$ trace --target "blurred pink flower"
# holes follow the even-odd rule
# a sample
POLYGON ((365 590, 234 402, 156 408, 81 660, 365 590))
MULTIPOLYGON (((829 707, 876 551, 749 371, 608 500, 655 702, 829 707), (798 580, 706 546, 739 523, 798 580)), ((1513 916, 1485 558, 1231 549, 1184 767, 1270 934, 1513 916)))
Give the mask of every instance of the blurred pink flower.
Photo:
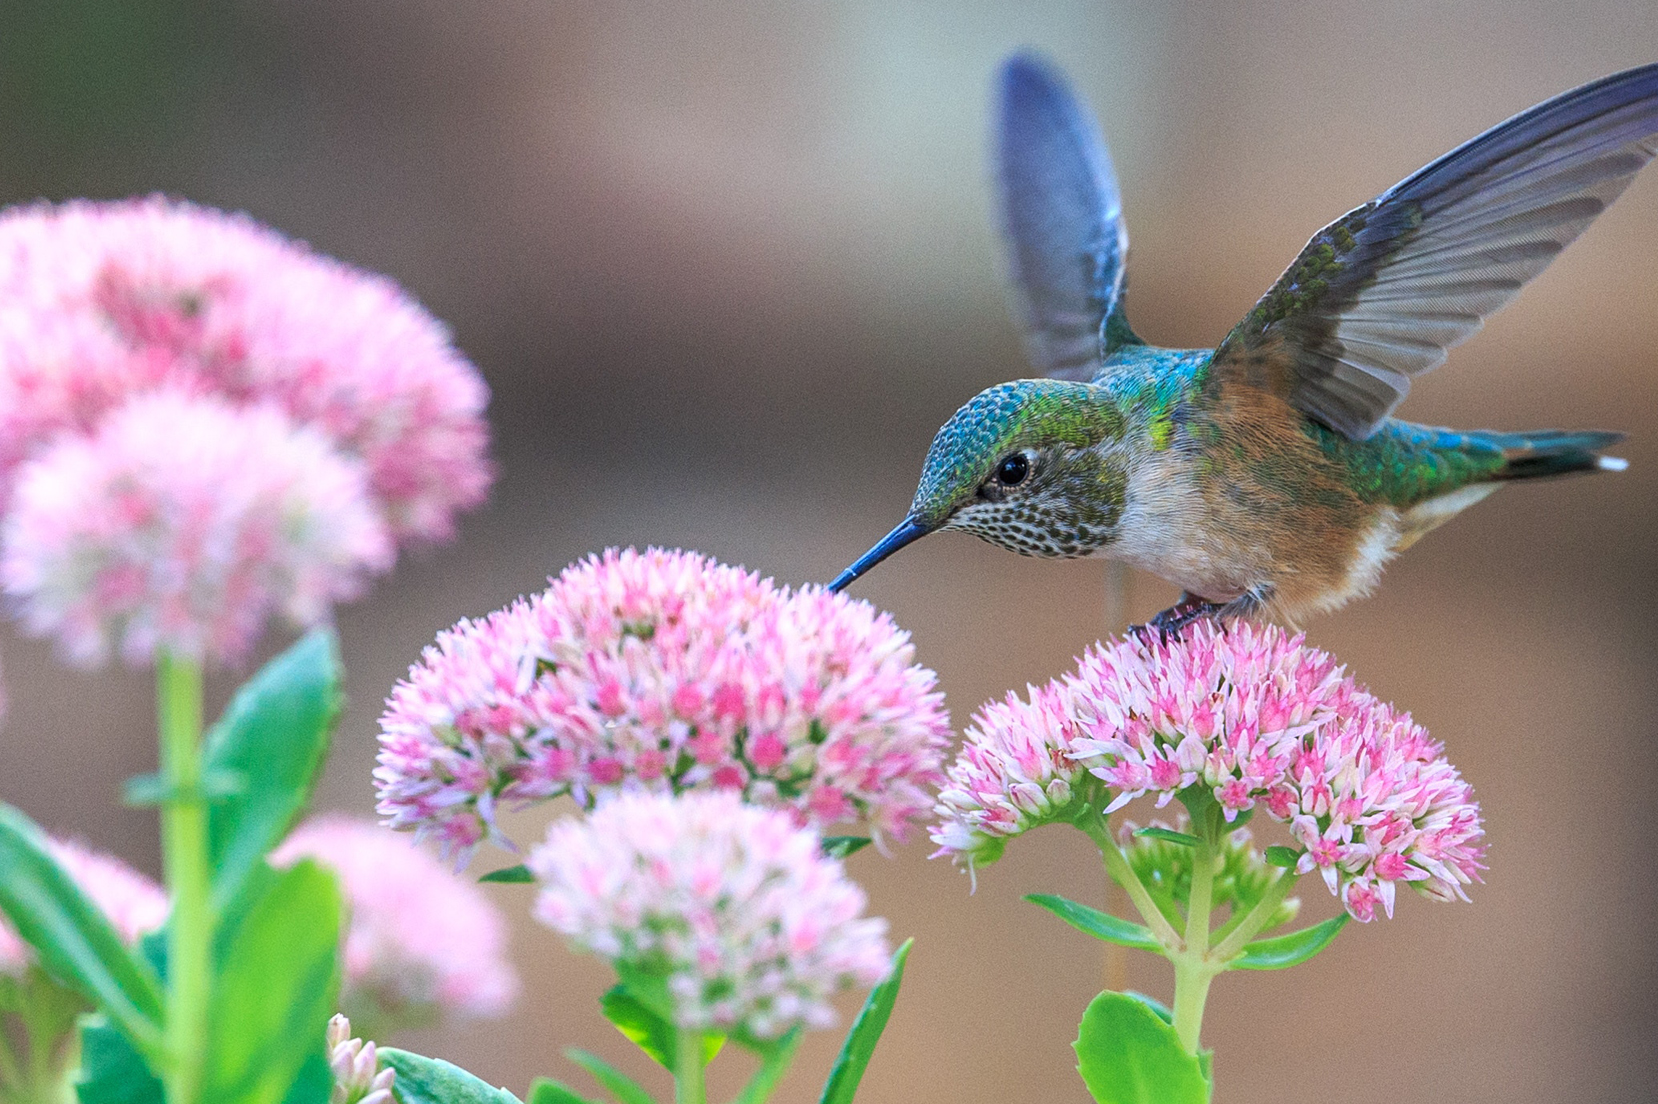
MULTIPOLYGON (((46 848, 83 893, 102 911, 125 943, 133 944, 143 935, 161 928, 166 920, 169 907, 165 893, 159 885, 117 859, 74 842, 48 838, 46 848)), ((24 944, 8 921, 0 916, 0 973, 19 975, 33 959, 32 951, 24 944)))
POLYGON ((866 901, 862 890, 846 878, 841 862, 823 856, 817 832, 797 827, 786 811, 745 805, 736 794, 715 792, 682 795, 630 794, 604 801, 590 816, 557 821, 527 863, 541 884, 534 916, 566 936, 575 947, 597 954, 623 969, 664 981, 676 1023, 682 1028, 728 1031, 740 1027, 762 1038, 776 1037, 799 1023, 818 1028, 835 1022, 829 999, 843 987, 872 985, 887 972, 886 921, 861 917, 866 901))
POLYGON ((498 801, 522 803, 570 793, 586 806, 601 792, 619 789, 673 791, 709 787, 740 791, 749 801, 790 806, 799 821, 825 825, 862 818, 878 834, 899 835, 928 808, 948 737, 948 718, 932 672, 915 664, 909 637, 869 604, 811 588, 797 592, 692 553, 629 549, 587 559, 566 569, 543 594, 444 632, 392 693, 382 720, 378 808, 394 827, 415 828, 463 855, 493 828, 498 801))
POLYGON ((65 434, 20 468, 0 551, 0 580, 30 633, 54 636, 68 659, 88 666, 102 662, 113 649, 133 664, 151 663, 159 649, 199 659, 231 663, 243 657, 275 610, 301 626, 327 618, 332 603, 356 595, 367 577, 389 569, 393 555, 389 535, 369 498, 360 461, 337 453, 315 429, 294 426, 279 410, 266 406, 236 408, 222 400, 165 390, 134 397, 113 411, 88 435, 65 434))
POLYGON ((349 1016, 381 1025, 424 1022, 441 1013, 465 1019, 502 1015, 517 994, 518 977, 506 957, 506 926, 501 913, 474 884, 454 874, 407 839, 371 822, 335 815, 316 817, 300 826, 272 853, 271 861, 280 867, 308 857, 336 872, 350 916, 342 954, 344 981, 341 1004, 349 1016))
POLYGON ((0 503, 12 469, 58 430, 93 431, 105 414, 136 392, 167 385, 236 402, 274 404, 296 422, 311 426, 366 466, 368 490, 394 537, 440 539, 451 534, 455 511, 481 502, 490 480, 482 412, 488 392, 474 368, 454 349, 444 328, 391 282, 320 256, 243 216, 156 197, 134 201, 22 206, 0 214, 0 503))
POLYGON ((975 719, 980 730, 950 769, 933 836, 943 849, 970 861, 987 840, 1024 828, 999 810, 997 785, 981 764, 983 743, 1002 748, 1021 738, 1057 748, 1115 791, 1106 814, 1144 793, 1155 794, 1159 808, 1189 786, 1205 786, 1230 820, 1256 807, 1287 825, 1303 852, 1298 871, 1318 870, 1355 919, 1370 920, 1378 903, 1391 916, 1397 883, 1404 881, 1431 898, 1466 898, 1463 887, 1479 878, 1484 832, 1471 789, 1421 727, 1370 695, 1329 656, 1272 626, 1233 625, 1225 631, 1203 622, 1169 641, 1132 636, 1090 649, 1075 673, 1033 692, 1033 702, 988 707, 975 719))

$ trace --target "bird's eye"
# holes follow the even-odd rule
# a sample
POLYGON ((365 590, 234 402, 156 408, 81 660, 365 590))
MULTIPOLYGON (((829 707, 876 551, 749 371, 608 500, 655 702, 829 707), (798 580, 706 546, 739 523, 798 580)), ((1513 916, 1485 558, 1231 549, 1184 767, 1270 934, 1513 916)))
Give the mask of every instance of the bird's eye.
POLYGON ((1004 487, 1015 487, 1027 480, 1030 470, 1030 460, 1023 452, 1008 455, 1000 461, 995 472, 995 479, 1004 487))

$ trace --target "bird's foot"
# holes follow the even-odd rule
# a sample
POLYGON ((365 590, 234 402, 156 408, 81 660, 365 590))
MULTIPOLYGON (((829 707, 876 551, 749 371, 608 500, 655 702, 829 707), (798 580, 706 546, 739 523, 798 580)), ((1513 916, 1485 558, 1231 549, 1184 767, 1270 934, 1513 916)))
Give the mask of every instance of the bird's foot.
POLYGON ((1252 615, 1260 609, 1272 591, 1269 586, 1254 588, 1227 602, 1217 603, 1183 591, 1176 604, 1160 612, 1144 624, 1131 626, 1128 631, 1149 644, 1153 632, 1157 635, 1159 642, 1166 645, 1171 638, 1178 638, 1191 624, 1207 619, 1223 630, 1231 620, 1252 615))
POLYGON ((1208 619, 1220 622, 1224 605, 1183 592, 1176 604, 1160 612, 1144 624, 1131 626, 1129 631, 1146 643, 1150 643, 1154 633, 1159 643, 1166 645, 1171 638, 1178 638, 1189 625, 1201 620, 1208 619))

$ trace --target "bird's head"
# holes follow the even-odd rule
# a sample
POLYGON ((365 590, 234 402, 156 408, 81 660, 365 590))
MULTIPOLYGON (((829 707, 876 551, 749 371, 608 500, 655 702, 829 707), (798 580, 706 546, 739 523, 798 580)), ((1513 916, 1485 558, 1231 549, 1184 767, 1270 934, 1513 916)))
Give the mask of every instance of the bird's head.
POLYGON ((1119 409, 1102 389, 1086 383, 1043 379, 1013 381, 985 389, 958 410, 937 433, 928 452, 918 488, 906 519, 829 585, 838 591, 894 552, 930 532, 959 529, 1026 556, 1073 557, 1089 554, 1113 540, 1124 501, 1126 475, 1113 445, 1122 439, 1124 420, 1119 409))

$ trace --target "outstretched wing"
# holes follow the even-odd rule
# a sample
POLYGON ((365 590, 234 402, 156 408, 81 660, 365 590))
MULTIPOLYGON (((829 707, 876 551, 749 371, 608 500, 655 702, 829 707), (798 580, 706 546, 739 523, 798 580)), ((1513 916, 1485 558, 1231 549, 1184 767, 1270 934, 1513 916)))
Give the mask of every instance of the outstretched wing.
POLYGON ((1018 313, 1026 330, 1029 357, 1041 372, 1067 378, 1089 380, 1102 359, 1107 319, 1119 306, 1127 241, 1116 178, 1097 124, 1057 70, 1032 54, 1012 56, 1002 67, 996 140, 997 178, 1003 227, 1008 245, 1018 313))
POLYGON ((1322 230, 1215 352, 1213 379, 1242 381, 1280 391, 1303 412, 1354 440, 1369 437, 1405 396, 1412 378, 1443 363, 1448 349, 1469 338, 1619 195, 1635 173, 1658 152, 1658 63, 1611 75, 1537 105, 1462 145, 1322 230))

